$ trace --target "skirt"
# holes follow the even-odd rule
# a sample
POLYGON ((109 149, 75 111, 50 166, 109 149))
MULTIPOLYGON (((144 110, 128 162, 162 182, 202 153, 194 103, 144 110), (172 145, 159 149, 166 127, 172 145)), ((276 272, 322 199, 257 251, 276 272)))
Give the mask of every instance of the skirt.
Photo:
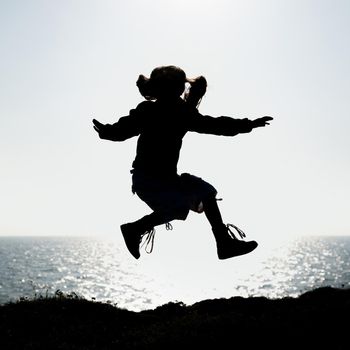
POLYGON ((186 173, 169 177, 161 177, 146 175, 138 172, 134 172, 132 178, 132 191, 154 211, 162 214, 170 221, 174 219, 185 220, 190 210, 200 213, 203 212, 203 201, 207 198, 215 198, 217 191, 212 185, 200 178, 190 174, 186 173))

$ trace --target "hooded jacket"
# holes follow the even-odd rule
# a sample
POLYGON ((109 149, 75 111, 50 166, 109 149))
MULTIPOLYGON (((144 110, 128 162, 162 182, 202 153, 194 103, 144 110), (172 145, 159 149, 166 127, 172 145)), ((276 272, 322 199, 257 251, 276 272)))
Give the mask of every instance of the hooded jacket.
POLYGON ((123 141, 133 137, 138 136, 136 155, 132 165, 133 171, 149 175, 166 176, 173 176, 177 174, 177 165, 179 158, 183 137, 189 132, 226 136, 234 136, 240 133, 249 133, 252 129, 252 121, 248 119, 235 119, 227 116, 215 117, 200 114, 197 108, 189 106, 182 98, 173 100, 169 100, 145 101, 139 104, 136 108, 131 110, 128 116, 121 117, 115 124, 111 125, 107 124, 106 132, 103 138, 115 141, 123 141))

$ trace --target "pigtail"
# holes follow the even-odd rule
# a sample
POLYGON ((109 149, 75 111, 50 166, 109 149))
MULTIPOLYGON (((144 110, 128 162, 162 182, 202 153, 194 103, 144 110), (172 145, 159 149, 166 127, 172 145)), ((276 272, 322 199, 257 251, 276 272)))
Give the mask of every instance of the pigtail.
POLYGON ((196 108, 198 108, 199 105, 202 99, 202 98, 206 92, 207 84, 207 82, 204 76, 200 76, 194 79, 186 79, 188 80, 186 81, 190 83, 190 87, 189 89, 187 93, 186 91, 184 98, 187 103, 192 106, 196 108))
POLYGON ((154 93, 152 87, 152 83, 151 79, 148 78, 143 75, 140 75, 137 80, 136 84, 139 90, 140 94, 148 100, 151 100, 155 99, 154 93))

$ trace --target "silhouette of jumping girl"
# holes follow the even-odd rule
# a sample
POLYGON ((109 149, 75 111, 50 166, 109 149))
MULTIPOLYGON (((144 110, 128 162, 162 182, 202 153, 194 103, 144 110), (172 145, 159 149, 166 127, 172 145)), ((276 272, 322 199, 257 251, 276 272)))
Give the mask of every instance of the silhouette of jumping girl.
POLYGON ((137 260, 140 256, 140 245, 144 236, 146 242, 151 244, 150 252, 152 251, 155 231, 154 227, 163 224, 168 224, 173 220, 185 220, 190 210, 200 213, 204 212, 210 224, 216 241, 218 259, 225 259, 249 253, 257 247, 257 241, 243 241, 245 234, 237 227, 231 224, 225 225, 218 207, 216 197, 217 191, 213 186, 200 178, 186 173, 179 175, 176 170, 183 138, 188 131, 200 133, 229 136, 234 136, 240 133, 248 133, 254 128, 267 126, 273 118, 267 116, 253 120, 245 119, 234 119, 230 117, 213 117, 200 114, 197 107, 206 91, 207 83, 203 75, 193 79, 188 79, 184 71, 177 66, 163 66, 154 69, 149 78, 140 75, 136 84, 141 94, 147 100, 140 103, 136 108, 131 110, 128 116, 122 117, 113 125, 101 123, 94 119, 94 128, 98 133, 100 138, 113 141, 123 141, 132 137, 138 136, 136 157, 132 164, 132 191, 151 208, 153 212, 134 222, 121 225, 121 230, 128 250, 137 260), (238 232, 240 239, 235 236, 232 229, 238 232), (185 92, 186 84, 189 84, 189 89, 185 92))

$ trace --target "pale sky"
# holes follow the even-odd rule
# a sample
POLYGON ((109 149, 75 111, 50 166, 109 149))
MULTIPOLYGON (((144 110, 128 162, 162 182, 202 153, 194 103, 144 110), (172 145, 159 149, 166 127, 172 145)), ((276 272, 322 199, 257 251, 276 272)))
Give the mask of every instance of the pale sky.
MULTIPOLYGON (((204 75, 210 84, 200 107, 200 113, 215 116, 226 115, 238 118, 255 118, 271 114, 275 119, 271 125, 233 138, 191 134, 186 134, 179 164, 179 172, 190 172, 212 183, 224 199, 220 204, 225 221, 238 225, 248 233, 250 238, 262 241, 290 235, 329 235, 350 234, 350 158, 350 117, 350 0, 258 0, 246 1, 204 0, 152 1, 130 0, 62 0, 58 1, 0 0, 0 162, 0 235, 120 235, 119 226, 123 223, 135 220, 150 212, 147 206, 130 192, 131 180, 129 172, 135 153, 136 138, 119 144, 100 140, 92 127, 92 117, 109 124, 115 122, 143 100, 134 84, 139 74, 149 75, 152 69, 160 65, 177 65, 183 68, 189 77, 204 75)), ((186 222, 175 222, 171 240, 185 231, 191 238, 191 231, 206 231, 202 236, 209 240, 211 232, 204 216, 192 213, 186 222)))

